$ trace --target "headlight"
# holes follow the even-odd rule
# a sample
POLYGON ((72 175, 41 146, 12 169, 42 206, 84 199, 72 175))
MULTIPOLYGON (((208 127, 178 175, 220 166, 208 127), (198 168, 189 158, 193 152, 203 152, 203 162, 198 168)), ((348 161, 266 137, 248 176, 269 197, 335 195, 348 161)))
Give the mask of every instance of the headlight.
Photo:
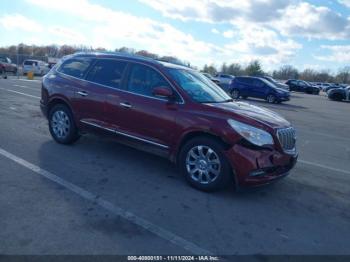
POLYGON ((274 143, 272 136, 267 132, 263 130, 231 119, 228 120, 229 125, 243 137, 250 142, 255 145, 260 146, 269 145, 273 145, 274 143))

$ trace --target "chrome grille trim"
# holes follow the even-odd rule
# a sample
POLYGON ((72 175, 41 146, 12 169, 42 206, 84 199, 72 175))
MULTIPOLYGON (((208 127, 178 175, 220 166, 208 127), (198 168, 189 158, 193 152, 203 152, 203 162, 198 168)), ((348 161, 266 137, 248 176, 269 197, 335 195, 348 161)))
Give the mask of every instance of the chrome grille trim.
POLYGON ((286 128, 277 130, 277 136, 281 146, 285 153, 293 154, 296 150, 296 133, 294 128, 292 127, 288 127, 290 128, 286 128))

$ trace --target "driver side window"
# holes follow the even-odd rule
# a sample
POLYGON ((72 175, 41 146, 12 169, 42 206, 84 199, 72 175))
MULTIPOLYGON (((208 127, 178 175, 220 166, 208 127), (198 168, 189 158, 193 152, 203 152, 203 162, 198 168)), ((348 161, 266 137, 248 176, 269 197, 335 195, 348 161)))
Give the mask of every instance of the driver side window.
POLYGON ((149 67, 144 65, 134 64, 131 68, 129 77, 128 82, 128 91, 138 94, 151 97, 155 97, 153 94, 153 89, 156 87, 167 87, 171 88, 167 81, 165 80, 163 76, 153 69, 149 67))

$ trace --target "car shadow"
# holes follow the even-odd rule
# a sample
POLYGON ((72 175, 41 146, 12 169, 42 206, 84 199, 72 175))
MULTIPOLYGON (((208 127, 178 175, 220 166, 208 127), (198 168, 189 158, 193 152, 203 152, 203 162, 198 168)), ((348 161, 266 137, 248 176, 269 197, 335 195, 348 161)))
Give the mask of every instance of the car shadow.
POLYGON ((262 100, 250 98, 246 99, 241 99, 236 101, 251 103, 249 102, 253 102, 254 104, 258 104, 265 107, 275 109, 277 109, 289 111, 295 111, 301 110, 308 109, 308 107, 290 104, 291 102, 292 101, 283 102, 279 104, 270 104, 263 100, 262 100))

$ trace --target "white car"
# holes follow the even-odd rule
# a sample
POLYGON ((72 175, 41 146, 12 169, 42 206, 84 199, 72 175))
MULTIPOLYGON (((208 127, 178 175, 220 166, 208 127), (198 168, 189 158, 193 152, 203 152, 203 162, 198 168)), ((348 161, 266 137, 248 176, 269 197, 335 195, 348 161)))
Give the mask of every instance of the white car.
POLYGON ((42 76, 48 73, 50 69, 49 69, 48 65, 44 61, 36 60, 25 60, 23 63, 23 74, 27 74, 28 72, 32 72, 36 75, 38 75, 42 76))
POLYGON ((225 85, 229 85, 231 84, 233 79, 234 79, 234 76, 227 74, 221 74, 219 73, 218 75, 217 73, 213 79, 218 81, 220 84, 225 85))

